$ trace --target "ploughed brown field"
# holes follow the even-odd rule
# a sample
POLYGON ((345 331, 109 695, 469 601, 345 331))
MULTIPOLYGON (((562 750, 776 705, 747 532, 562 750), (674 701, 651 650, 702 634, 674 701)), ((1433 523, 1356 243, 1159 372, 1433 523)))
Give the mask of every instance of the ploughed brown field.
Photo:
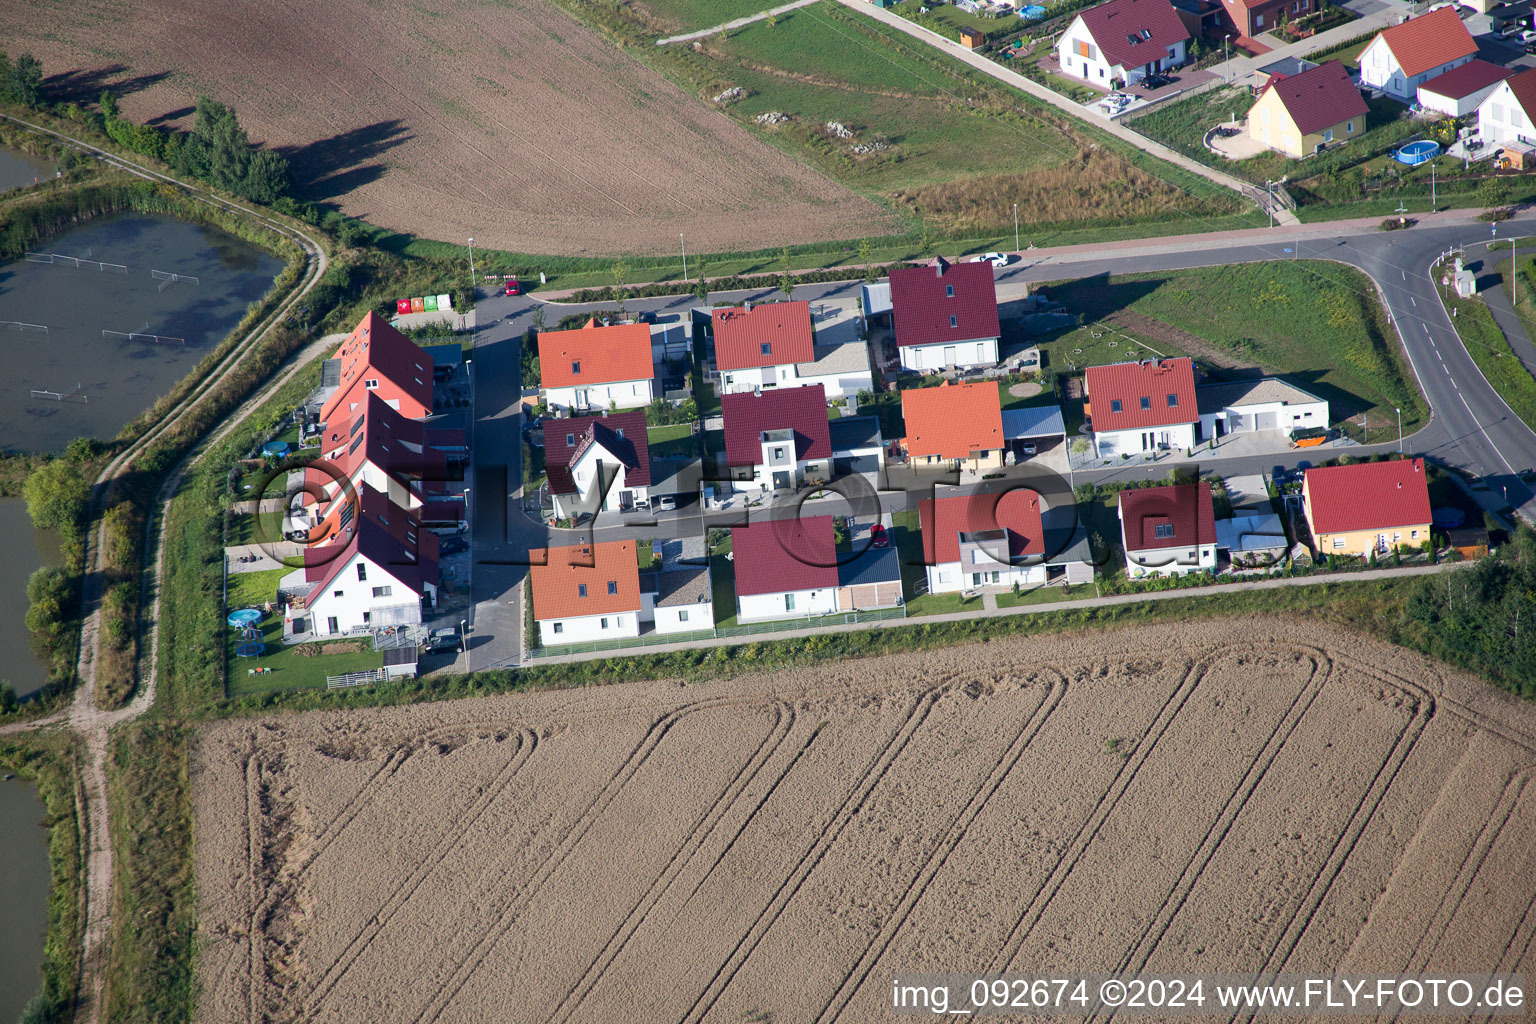
POLYGON ((1531 786, 1536 709, 1370 638, 1299 621, 1236 620, 993 643, 696 685, 660 682, 389 709, 225 721, 201 736, 194 761, 203 1021, 368 1022, 863 1022, 889 1019, 890 977, 903 972, 1521 971, 1536 969, 1536 787, 1531 786))
POLYGON ((33 52, 43 63, 53 97, 94 104, 105 86, 117 91, 125 117, 190 127, 192 105, 201 93, 235 106, 252 138, 288 153, 304 193, 378 225, 429 238, 516 251, 571 255, 673 253, 683 231, 691 251, 721 251, 886 234, 901 228, 895 217, 767 144, 625 54, 546 0, 441 0, 428 6, 396 0, 237 0, 203 3, 38 0, 0 5, 0 35, 10 53, 33 52))

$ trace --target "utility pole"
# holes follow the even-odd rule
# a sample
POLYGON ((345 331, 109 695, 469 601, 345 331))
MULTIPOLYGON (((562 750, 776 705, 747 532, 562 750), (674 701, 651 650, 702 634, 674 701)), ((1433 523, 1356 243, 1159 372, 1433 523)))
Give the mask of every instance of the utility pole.
POLYGON ((1274 202, 1272 188, 1273 182, 1266 180, 1266 209, 1269 216, 1269 227, 1274 227, 1274 212, 1273 208, 1274 202))
POLYGON ((473 243, 474 239, 472 237, 468 239, 469 259, 471 274, 471 301, 473 301, 476 281, 473 259, 473 243))
POLYGON ((1398 420, 1399 432, 1399 451, 1400 455, 1403 454, 1403 433, 1401 413, 1400 407, 1396 407, 1396 411, 1398 420))
POLYGON ((1431 213, 1435 212, 1437 208, 1436 189, 1436 174, 1434 161, 1431 159, 1431 172, 1432 198, 1431 213))
POLYGON ((686 245, 683 233, 680 232, 679 236, 682 255, 683 273, 683 277, 685 284, 689 279, 686 260, 686 245))
POLYGON ((1014 202, 1013 207, 1015 234, 1015 252, 1019 251, 1020 247, 1018 212, 1018 204, 1014 202))
POLYGON ((1511 249, 1511 296, 1512 304, 1517 310, 1518 297, 1517 293, 1518 281, 1518 273, 1516 243, 1514 238, 1510 237, 1511 249))
POLYGON ((1232 35, 1229 33, 1224 36, 1223 45, 1223 56, 1224 78, 1228 85, 1231 81, 1231 74, 1228 53, 1228 42, 1232 35))

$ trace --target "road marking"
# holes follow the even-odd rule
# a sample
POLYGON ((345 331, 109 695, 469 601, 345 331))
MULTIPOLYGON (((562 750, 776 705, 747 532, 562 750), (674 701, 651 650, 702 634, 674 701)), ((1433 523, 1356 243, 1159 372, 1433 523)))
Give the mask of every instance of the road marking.
POLYGON ((1487 441, 1489 445, 1505 466, 1508 473, 1513 474, 1514 472, 1511 466, 1491 439, 1481 423, 1471 409, 1464 396, 1457 394, 1474 422, 1487 441))
POLYGON ((1410 295, 1410 301, 1413 306, 1416 307, 1416 298, 1410 295))
POLYGON ((1457 386, 1454 378, 1450 376, 1448 369, 1447 374, 1450 380, 1453 387, 1457 386))
POLYGON ((1405 282, 1406 280, 1406 271, 1402 269, 1402 277, 1405 282))

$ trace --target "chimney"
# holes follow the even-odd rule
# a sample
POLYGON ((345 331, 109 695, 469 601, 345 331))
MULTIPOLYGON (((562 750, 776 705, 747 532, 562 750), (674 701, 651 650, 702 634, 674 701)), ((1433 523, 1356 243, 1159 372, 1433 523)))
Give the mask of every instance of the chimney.
POLYGON ((750 300, 744 301, 742 309, 743 313, 750 313, 751 311, 752 305, 750 300))
POLYGON ((934 263, 936 272, 936 276, 941 278, 949 266, 948 262, 941 256, 936 256, 934 263))

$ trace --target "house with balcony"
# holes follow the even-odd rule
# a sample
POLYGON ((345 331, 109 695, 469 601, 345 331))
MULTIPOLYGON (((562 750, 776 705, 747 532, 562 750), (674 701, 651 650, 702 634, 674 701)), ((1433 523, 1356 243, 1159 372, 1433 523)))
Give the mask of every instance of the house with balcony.
MULTIPOLYGON (((928 593, 950 593, 990 586, 1034 586, 1060 580, 1071 583, 1092 582, 1093 570, 1084 546, 1059 543, 1058 538, 1047 538, 1042 497, 1033 490, 1018 488, 1000 493, 979 493, 927 499, 918 504, 928 593)), ((1062 539, 1071 538, 1064 529, 1062 539)))
POLYGON ((1200 571, 1215 572, 1218 541, 1210 483, 1203 482, 1124 490, 1119 493, 1119 513, 1122 545, 1128 577, 1134 579, 1153 576, 1178 576, 1200 571))
POLYGON ((820 384, 803 387, 778 388, 756 393, 736 393, 721 397, 726 461, 734 490, 776 491, 796 488, 812 481, 830 480, 832 452, 825 396, 820 384))
POLYGON ((901 368, 920 373, 937 372, 948 367, 963 368, 991 366, 997 362, 1000 331, 993 267, 988 262, 952 264, 938 256, 930 265, 895 269, 889 277, 894 334, 901 368))
POLYGON ((593 319, 581 329, 539 333, 538 340, 542 394, 545 404, 558 415, 633 409, 648 406, 653 399, 655 371, 650 327, 643 323, 600 326, 593 319))
POLYGON ((768 303, 747 303, 740 307, 716 308, 711 313, 716 368, 720 375, 720 395, 799 385, 797 365, 813 359, 813 330, 808 301, 768 303))
POLYGON ((1479 136, 1488 147, 1513 147, 1524 150, 1536 148, 1536 69, 1528 69, 1498 83, 1480 103, 1477 110, 1479 136))
POLYGON ((1194 447, 1199 419, 1191 359, 1182 357, 1090 367, 1085 371, 1085 412, 1092 430, 1095 453, 1101 457, 1194 447))

